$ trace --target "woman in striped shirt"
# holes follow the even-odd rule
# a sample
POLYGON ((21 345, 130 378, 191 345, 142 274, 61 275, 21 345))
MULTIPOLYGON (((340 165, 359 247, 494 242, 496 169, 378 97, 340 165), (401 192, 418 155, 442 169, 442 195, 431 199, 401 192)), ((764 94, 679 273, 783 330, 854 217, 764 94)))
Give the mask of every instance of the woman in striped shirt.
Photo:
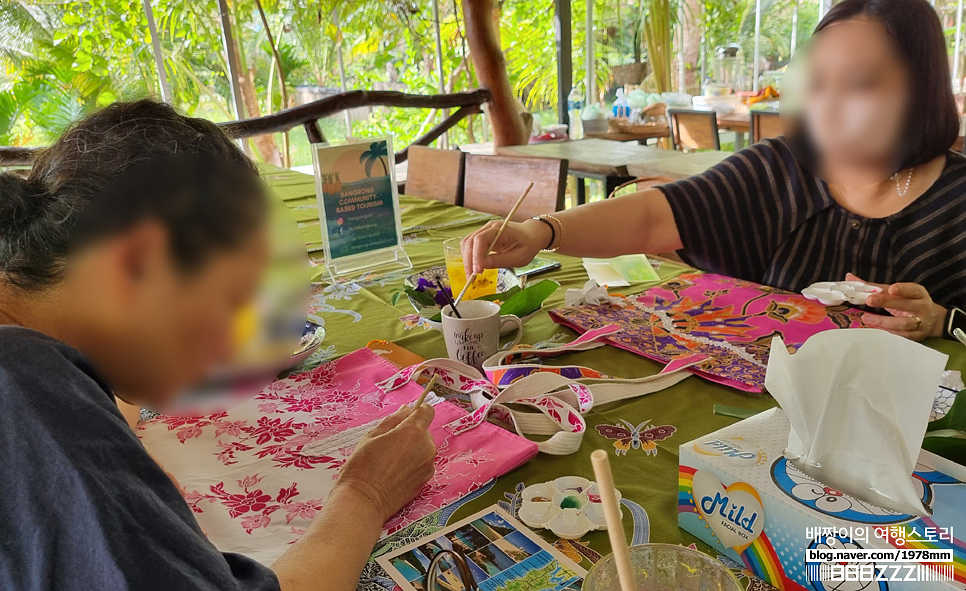
POLYGON ((525 265, 543 248, 577 256, 608 257, 629 253, 679 251, 686 261, 702 269, 797 291, 816 281, 859 278, 882 285, 885 292, 869 297, 868 304, 881 312, 864 314, 866 324, 917 340, 943 335, 950 308, 966 306, 966 254, 959 240, 966 216, 966 158, 949 150, 958 135, 959 120, 951 88, 944 35, 938 16, 926 0, 847 0, 834 6, 819 25, 809 47, 800 134, 766 140, 732 156, 700 175, 678 182, 508 226, 491 253, 485 251, 496 230, 492 223, 463 239, 463 252, 470 273, 485 267, 525 265))

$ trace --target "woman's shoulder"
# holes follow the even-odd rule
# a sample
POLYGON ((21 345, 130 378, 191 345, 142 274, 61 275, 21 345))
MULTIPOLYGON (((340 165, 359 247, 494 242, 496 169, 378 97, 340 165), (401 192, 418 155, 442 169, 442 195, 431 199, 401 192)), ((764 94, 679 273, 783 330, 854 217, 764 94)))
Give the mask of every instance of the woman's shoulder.
POLYGON ((79 396, 99 405, 114 405, 113 395, 98 377, 80 352, 68 345, 44 333, 18 326, 0 325, 0 390, 9 394, 0 398, 0 403, 28 402, 42 396, 52 399, 64 398, 63 402, 68 403, 67 396, 75 402, 79 396), (17 393, 22 391, 26 397, 17 397, 17 393))

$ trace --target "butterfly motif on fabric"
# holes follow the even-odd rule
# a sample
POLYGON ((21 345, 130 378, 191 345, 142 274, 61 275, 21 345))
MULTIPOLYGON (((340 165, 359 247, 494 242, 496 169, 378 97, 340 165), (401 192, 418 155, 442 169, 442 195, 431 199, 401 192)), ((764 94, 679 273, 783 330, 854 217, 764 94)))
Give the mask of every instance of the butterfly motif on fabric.
POLYGON ((676 431, 676 427, 669 425, 652 426, 650 418, 635 426, 622 418, 619 425, 600 424, 595 427, 599 434, 608 439, 613 440, 617 456, 626 455, 631 448, 640 449, 648 455, 657 455, 657 442, 667 439, 676 431))

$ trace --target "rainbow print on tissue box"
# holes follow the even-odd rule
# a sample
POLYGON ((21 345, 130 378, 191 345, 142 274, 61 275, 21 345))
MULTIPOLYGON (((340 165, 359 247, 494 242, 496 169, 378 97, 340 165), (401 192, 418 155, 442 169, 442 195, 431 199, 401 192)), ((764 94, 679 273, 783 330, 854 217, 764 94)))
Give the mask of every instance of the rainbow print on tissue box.
MULTIPOLYGON (((680 446, 678 516, 678 525, 780 589, 819 591, 877 591, 948 590, 966 588, 966 541, 955 536, 966 534, 966 484, 936 469, 961 475, 962 468, 923 451, 914 476, 925 503, 934 511, 930 517, 902 515, 860 501, 813 480, 786 461, 782 454, 791 427, 782 410, 775 408, 680 446), (813 548, 952 549, 954 554, 953 568, 945 567, 954 579, 902 581, 894 579, 910 577, 910 573, 875 564, 884 581, 823 581, 824 574, 806 570, 806 549, 813 548), (854 539, 845 534, 865 531, 854 539)), ((929 578, 940 579, 940 571, 927 568, 929 578)))

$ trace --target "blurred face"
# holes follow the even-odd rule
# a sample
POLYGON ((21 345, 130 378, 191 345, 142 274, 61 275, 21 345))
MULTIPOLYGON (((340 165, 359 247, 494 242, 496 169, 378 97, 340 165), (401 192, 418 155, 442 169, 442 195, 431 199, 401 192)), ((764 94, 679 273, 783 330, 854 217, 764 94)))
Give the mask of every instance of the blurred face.
POLYGON ((249 302, 257 287, 268 258, 268 239, 264 230, 255 231, 244 244, 232 251, 215 251, 199 269, 186 273, 179 269, 169 254, 166 229, 153 222, 146 222, 121 235, 93 245, 72 260, 65 278, 64 291, 74 341, 120 398, 132 403, 161 409, 171 403, 178 392, 202 379, 214 366, 227 360, 232 352, 234 320, 239 310, 249 302))
POLYGON ((909 72, 892 39, 880 25, 866 21, 846 21, 831 26, 814 37, 810 43, 804 68, 801 105, 805 128, 824 165, 859 166, 880 166, 894 163, 901 143, 910 99, 909 72))

